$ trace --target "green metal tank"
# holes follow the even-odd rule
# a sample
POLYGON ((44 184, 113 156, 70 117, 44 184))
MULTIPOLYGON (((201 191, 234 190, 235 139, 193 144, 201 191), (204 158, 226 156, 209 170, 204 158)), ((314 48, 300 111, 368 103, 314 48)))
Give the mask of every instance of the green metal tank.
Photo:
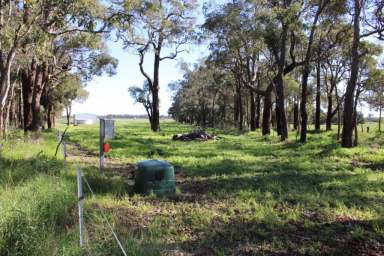
POLYGON ((175 194, 175 178, 174 167, 166 161, 160 160, 146 160, 138 163, 135 177, 135 181, 134 190, 136 193, 147 194, 152 193, 152 192, 158 196, 163 195, 170 195, 175 194))

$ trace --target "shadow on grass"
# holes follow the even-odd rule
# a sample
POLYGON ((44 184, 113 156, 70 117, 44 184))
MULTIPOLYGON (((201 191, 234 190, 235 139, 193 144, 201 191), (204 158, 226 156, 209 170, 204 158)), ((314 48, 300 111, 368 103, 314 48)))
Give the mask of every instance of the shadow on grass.
POLYGON ((335 207, 340 204, 361 209, 370 209, 374 211, 379 209, 384 203, 384 199, 377 195, 370 194, 369 191, 380 191, 384 185, 384 181, 368 181, 364 174, 355 175, 347 174, 302 173, 288 172, 270 172, 272 173, 243 177, 212 177, 198 180, 194 179, 189 179, 179 182, 178 185, 182 191, 182 195, 174 200, 181 201, 190 201, 203 202, 211 200, 215 200, 230 199, 236 197, 242 197, 241 193, 246 193, 252 197, 262 202, 269 199, 265 195, 270 195, 276 203, 285 203, 289 205, 314 205, 335 207))
POLYGON ((194 241, 187 241, 178 245, 184 250, 192 253, 195 255, 216 255, 220 253, 224 255, 334 255, 380 255, 384 250, 384 239, 383 235, 378 235, 374 229, 375 223, 380 222, 384 220, 364 221, 358 221, 346 219, 329 222, 313 222, 309 225, 304 223, 312 220, 303 218, 300 222, 282 223, 272 223, 268 224, 261 221, 247 221, 237 218, 232 218, 227 221, 214 220, 211 226, 206 227, 206 231, 203 236, 194 241))

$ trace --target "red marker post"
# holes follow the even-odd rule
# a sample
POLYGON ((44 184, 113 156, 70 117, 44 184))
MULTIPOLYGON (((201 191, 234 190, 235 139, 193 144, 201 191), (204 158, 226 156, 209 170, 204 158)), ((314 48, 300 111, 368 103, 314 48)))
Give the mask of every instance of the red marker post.
POLYGON ((102 173, 104 168, 105 162, 105 153, 109 152, 111 148, 109 143, 107 142, 110 140, 114 139, 115 135, 115 129, 114 120, 106 119, 102 119, 101 117, 100 122, 100 145, 99 168, 101 173, 102 173))

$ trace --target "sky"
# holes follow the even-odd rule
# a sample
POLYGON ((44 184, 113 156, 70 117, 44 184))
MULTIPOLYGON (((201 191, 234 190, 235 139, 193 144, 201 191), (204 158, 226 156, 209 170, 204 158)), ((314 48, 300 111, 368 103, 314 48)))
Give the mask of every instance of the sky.
MULTIPOLYGON (((100 77, 96 77, 86 86, 86 90, 90 93, 88 99, 83 103, 74 102, 73 107, 73 114, 86 113, 91 113, 99 115, 114 114, 124 114, 137 115, 146 114, 145 110, 142 105, 134 103, 128 92, 129 86, 141 86, 145 80, 139 69, 139 57, 132 52, 134 51, 123 50, 121 44, 117 42, 107 42, 111 55, 119 60, 119 64, 117 70, 117 74, 111 77, 106 74, 100 77)), ((171 93, 167 85, 182 78, 183 74, 179 67, 179 63, 182 61, 189 63, 193 63, 207 55, 207 45, 192 45, 187 47, 189 51, 182 54, 175 60, 165 60, 161 62, 160 71, 160 115, 167 115, 169 107, 171 106, 171 93)), ((148 74, 152 74, 152 54, 148 54, 143 65, 148 74)))
MULTIPOLYGON (((133 50, 124 50, 123 46, 120 42, 108 41, 107 44, 110 54, 119 60, 119 63, 116 75, 110 77, 105 74, 100 77, 96 77, 86 86, 86 90, 90 93, 88 99, 83 103, 74 102, 73 107, 73 114, 90 113, 100 115, 115 114, 146 115, 144 107, 139 104, 135 104, 128 92, 129 86, 141 86, 145 80, 139 69, 139 58, 133 50)), ((179 64, 183 62, 192 64, 197 62, 209 54, 207 43, 202 45, 190 45, 186 47, 187 52, 181 53, 176 60, 165 60, 161 62, 160 69, 160 115, 168 115, 168 110, 171 105, 171 92, 168 88, 168 84, 182 78, 183 74, 179 64)), ((147 54, 144 64, 145 69, 150 75, 152 72, 153 58, 153 54, 147 54)), ((201 24, 204 20, 201 7, 206 0, 198 0, 200 6, 197 13, 197 23, 201 24)), ((365 117, 369 114, 377 115, 376 111, 372 111, 364 105, 363 110, 365 117)), ((211 0, 212 3, 222 3, 226 0, 211 0)))
MULTIPOLYGON (((140 71, 139 66, 139 57, 135 54, 133 50, 123 50, 123 45, 119 42, 108 41, 107 44, 110 54, 119 60, 119 64, 117 70, 117 74, 111 77, 104 75, 100 77, 96 77, 86 86, 86 90, 90 93, 88 99, 83 103, 75 102, 72 107, 73 114, 90 113, 100 115, 115 114, 146 115, 144 107, 139 104, 135 104, 127 91, 130 86, 141 86, 145 80, 140 71)), ((171 93, 167 85, 182 78, 183 74, 179 66, 180 62, 184 62, 192 64, 208 55, 208 45, 188 45, 186 48, 187 52, 180 53, 176 60, 165 60, 160 63, 160 115, 168 115, 168 110, 171 105, 171 93)), ((148 53, 145 59, 144 67, 148 74, 152 74, 153 54, 148 53)), ((204 18, 202 12, 202 4, 209 1, 198 0, 199 6, 197 13, 197 24, 203 23, 204 18)), ((223 0, 210 1, 210 2, 219 3, 225 2, 223 0)))

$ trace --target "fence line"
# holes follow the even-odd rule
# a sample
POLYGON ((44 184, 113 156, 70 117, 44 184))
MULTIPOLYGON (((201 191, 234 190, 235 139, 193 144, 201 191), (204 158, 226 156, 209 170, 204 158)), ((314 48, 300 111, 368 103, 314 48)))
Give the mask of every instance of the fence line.
POLYGON ((84 197, 82 185, 82 176, 80 168, 77 168, 77 179, 78 199, 78 205, 79 223, 79 227, 80 243, 80 247, 84 247, 84 225, 83 212, 84 197))
MULTIPOLYGON (((127 256, 127 254, 122 244, 112 226, 108 220, 108 219, 103 209, 96 203, 96 205, 101 214, 108 226, 116 241, 124 256, 127 256)), ((82 176, 82 178, 87 186, 89 190, 94 198, 96 197, 88 181, 85 176, 82 176)))
MULTIPOLYGON (((82 183, 83 179, 85 183, 93 198, 97 198, 93 190, 85 176, 83 175, 81 170, 79 166, 77 166, 77 183, 78 205, 79 225, 80 247, 84 249, 85 241, 85 231, 87 231, 84 221, 84 204, 85 200, 83 187, 82 183)), ((106 223, 107 223, 108 227, 117 243, 123 255, 128 256, 121 242, 109 221, 105 213, 103 208, 101 208, 96 202, 96 205, 106 223)), ((66 140, 61 136, 63 136, 59 130, 57 136, 59 143, 61 140, 62 144, 61 150, 63 151, 64 159, 64 164, 66 171, 68 171, 66 157, 67 159, 67 153, 66 140)), ((87 245, 89 248, 89 242, 87 238, 87 245)))

